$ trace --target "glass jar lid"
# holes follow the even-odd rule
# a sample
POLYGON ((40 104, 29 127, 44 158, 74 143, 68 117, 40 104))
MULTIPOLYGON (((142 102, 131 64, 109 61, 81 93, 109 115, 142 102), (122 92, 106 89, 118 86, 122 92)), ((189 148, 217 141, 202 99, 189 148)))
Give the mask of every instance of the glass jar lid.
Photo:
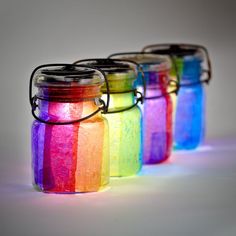
POLYGON ((109 74, 125 73, 134 72, 137 74, 137 66, 132 61, 128 62, 130 61, 119 60, 121 59, 116 60, 105 58, 99 58, 97 59, 88 59, 76 61, 74 64, 81 64, 90 66, 98 68, 104 72, 104 73, 109 74))
POLYGON ((183 68, 181 68, 180 71, 183 69, 185 74, 189 74, 191 72, 193 75, 193 69, 189 70, 188 68, 191 63, 191 68, 197 67, 198 71, 201 66, 201 71, 197 74, 201 73, 201 77, 198 83, 193 84, 206 83, 208 84, 212 77, 212 71, 211 62, 207 48, 201 45, 187 44, 152 44, 154 45, 150 45, 143 47, 142 52, 156 53, 157 54, 168 55, 175 59, 175 62, 177 58, 178 59, 182 60, 182 65, 184 62, 183 68))
MULTIPOLYGON (((138 72, 138 65, 135 63, 131 61, 118 59, 99 58, 97 59, 88 59, 76 61, 74 64, 81 65, 86 65, 94 67, 99 69, 103 71, 105 74, 109 83, 109 88, 111 93, 118 92, 122 92, 129 91, 134 89, 134 82, 137 78, 138 72)), ((106 92, 106 87, 105 84, 102 88, 102 92, 106 92)))
POLYGON ((46 124, 55 125, 64 125, 77 123, 85 120, 90 118, 100 112, 106 113, 108 110, 110 98, 109 87, 107 79, 104 73, 100 70, 96 68, 91 67, 82 65, 66 64, 44 64, 46 65, 41 65, 35 68, 31 74, 29 84, 29 99, 31 107, 31 111, 34 118, 38 121, 46 124), (72 103, 77 102, 86 101, 88 100, 92 101, 98 106, 97 110, 83 117, 78 119, 59 122, 57 121, 44 120, 38 115, 36 113, 37 110, 40 110, 42 102, 72 103), (105 103, 101 98, 101 87, 105 82, 107 91, 107 99, 105 103), (37 93, 33 93, 33 83, 37 89, 37 93))
POLYGON ((116 53, 109 56, 109 58, 116 59, 122 59, 136 62, 138 64, 141 66, 143 71, 154 71, 159 72, 163 71, 170 70, 171 66, 171 61, 169 57, 170 56, 158 55, 157 55, 153 53, 133 52, 127 52, 123 53, 116 53))
POLYGON ((77 87, 93 85, 102 85, 104 82, 104 78, 97 71, 90 68, 86 68, 78 67, 71 65, 67 65, 69 66, 58 66, 39 69, 36 73, 34 77, 34 85, 37 87, 77 87))
POLYGON ((154 54, 165 55, 170 55, 181 58, 186 58, 186 59, 195 57, 196 59, 203 60, 204 56, 202 51, 202 47, 197 45, 187 44, 157 44, 155 45, 150 45, 143 48, 143 52, 156 53, 154 54))

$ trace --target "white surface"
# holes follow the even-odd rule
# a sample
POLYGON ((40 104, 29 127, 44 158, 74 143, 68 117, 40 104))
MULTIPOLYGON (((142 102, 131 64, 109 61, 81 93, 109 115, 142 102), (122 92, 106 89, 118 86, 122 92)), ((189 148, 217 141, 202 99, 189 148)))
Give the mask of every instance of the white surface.
POLYGON ((98 0, 0 0, 0 181, 1 185, 0 192, 0 234, 4 236, 71 235, 82 236, 105 235, 184 236, 236 236, 236 230, 236 139, 223 143, 213 141, 213 148, 195 153, 177 153, 171 158, 172 163, 144 168, 143 176, 112 181, 112 188, 103 193, 80 195, 48 195, 36 192, 32 188, 30 184, 30 127, 32 120, 28 98, 28 85, 30 73, 39 64, 59 62, 73 62, 74 60, 91 57, 104 57, 119 51, 140 50, 144 45, 152 43, 179 42, 202 44, 209 49, 213 67, 213 81, 207 89, 207 134, 210 138, 236 135, 236 112, 235 108, 236 92, 235 64, 236 34, 235 20, 236 0, 217 1, 211 0, 171 0, 98 0))
POLYGON ((144 167, 143 171, 136 177, 112 179, 110 188, 103 192, 86 194, 69 195, 47 194, 37 192, 30 186, 30 162, 24 163, 20 161, 12 163, 8 162, 0 169, 2 183, 1 192, 1 235, 22 236, 63 235, 91 236, 122 235, 126 236, 137 235, 154 236, 158 235, 179 236, 236 236, 236 138, 225 140, 214 140, 195 152, 175 152, 168 163, 144 167))

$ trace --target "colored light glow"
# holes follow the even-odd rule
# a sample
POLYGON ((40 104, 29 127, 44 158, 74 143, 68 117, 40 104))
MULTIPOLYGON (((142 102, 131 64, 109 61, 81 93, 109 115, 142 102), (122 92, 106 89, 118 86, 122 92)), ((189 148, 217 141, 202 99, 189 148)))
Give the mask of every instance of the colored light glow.
MULTIPOLYGON (((142 142, 143 164, 154 164, 162 162, 168 159, 171 153, 172 147, 172 101, 170 96, 168 93, 168 84, 170 76, 171 62, 169 57, 152 55, 147 55, 140 53, 121 53, 111 55, 110 58, 126 59, 138 63, 142 69, 146 86, 146 98, 144 104, 140 106, 142 111, 143 118, 142 127, 142 142)), ((141 71, 134 85, 141 91, 144 86, 142 75, 141 71)))
POLYGON ((204 89, 202 85, 198 85, 191 88, 187 87, 185 88, 181 88, 178 95, 178 100, 176 109, 175 126, 174 136, 175 144, 176 149, 193 149, 197 147, 202 142, 204 135, 205 125, 204 127, 205 109, 205 93, 204 89))
MULTIPOLYGON (((110 176, 118 177, 127 176, 132 176, 138 173, 142 166, 141 153, 141 112, 138 106, 133 107, 135 102, 134 95, 134 80, 136 80, 137 74, 136 64, 125 61, 117 63, 118 62, 102 59, 93 59, 86 62, 82 60, 82 63, 88 64, 101 69, 105 73, 109 85, 110 99, 109 107, 108 111, 111 113, 104 113, 103 116, 107 119, 109 126, 110 172, 110 176), (132 110, 128 108, 132 107, 132 110)), ((107 87, 104 83, 101 90, 104 94, 101 98, 107 103, 107 87)), ((80 61, 77 62, 79 65, 80 61)))
MULTIPOLYGON (((174 141, 176 149, 194 149, 198 147, 202 142, 204 138, 205 132, 205 92, 204 88, 202 84, 187 86, 181 86, 178 95, 177 99, 175 116, 174 135, 174 141)), ((200 80, 201 62, 198 58, 191 57, 183 60, 183 70, 180 83, 182 84, 198 82, 200 80)))
MULTIPOLYGON (((99 113, 91 118, 82 122, 71 125, 49 125, 34 121, 32 127, 32 166, 34 174, 34 184, 38 189, 46 192, 63 193, 86 192, 97 191, 108 184, 109 180, 108 141, 108 128, 107 121, 99 113)), ((41 118, 56 121, 74 120, 87 115, 98 108, 93 101, 88 101, 69 103, 64 103, 41 101, 40 106, 40 114, 41 118)))
POLYGON ((166 162, 161 165, 145 165, 142 170, 141 172, 140 170, 139 176, 146 176, 146 177, 150 176, 155 177, 153 176, 164 177, 176 177, 181 176, 188 175, 192 174, 191 170, 187 169, 180 165, 175 162, 176 163, 170 162, 171 163, 166 162))
MULTIPOLYGON (((141 111, 137 106, 131 109, 123 112, 107 114, 103 116, 108 120, 109 126, 110 153, 110 176, 131 176, 137 174, 140 169, 142 165, 141 154, 141 111)), ((132 92, 131 93, 111 94, 110 99, 110 104, 109 109, 110 111, 119 109, 131 106, 134 102, 134 96, 132 92)), ((104 97, 105 100, 105 94, 104 97)))
POLYGON ((151 97, 155 96, 162 95, 162 97, 157 99, 146 99, 144 105, 142 106, 143 118, 143 162, 146 164, 153 164, 162 162, 168 159, 171 153, 172 147, 172 101, 170 96, 167 92, 167 87, 165 81, 168 75, 168 71, 160 73, 156 72, 145 72, 146 87, 146 97, 151 97))

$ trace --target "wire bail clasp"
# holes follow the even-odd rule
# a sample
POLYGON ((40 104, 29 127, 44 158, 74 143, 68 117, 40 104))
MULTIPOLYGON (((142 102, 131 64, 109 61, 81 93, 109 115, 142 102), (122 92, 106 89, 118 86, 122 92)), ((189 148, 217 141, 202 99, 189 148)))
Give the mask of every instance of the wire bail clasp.
MULTIPOLYGON (((115 53, 111 54, 108 58, 112 58, 113 60, 113 57, 127 56, 128 58, 128 59, 124 58, 124 59, 122 58, 121 60, 126 60, 138 65, 139 69, 140 73, 141 71, 142 76, 144 91, 143 101, 146 99, 158 99, 167 95, 167 94, 174 93, 177 95, 179 90, 179 83, 180 79, 177 66, 175 62, 173 57, 169 56, 167 57, 166 55, 166 58, 168 58, 174 66, 174 68, 176 72, 177 81, 172 80, 168 80, 168 84, 175 83, 176 85, 174 90, 161 95, 149 97, 146 97, 146 85, 145 76, 141 62, 139 63, 134 60, 129 59, 129 57, 130 55, 132 58, 132 55, 139 56, 139 55, 153 56, 158 56, 154 53, 150 52, 146 52, 142 51, 143 52, 129 52, 115 53)), ((118 60, 120 59, 115 59, 118 60)))
MULTIPOLYGON (((79 64, 88 63, 90 62, 92 66, 98 68, 104 72, 105 74, 105 70, 110 67, 120 65, 115 63, 124 63, 131 64, 136 67, 137 67, 137 70, 141 73, 144 90, 144 92, 142 93, 146 94, 146 87, 143 70, 139 64, 133 61, 124 59, 103 58, 102 58, 93 58, 89 59, 84 59, 75 61, 73 64, 79 64), (101 67, 104 67, 104 69, 101 69, 101 67), (94 64, 92 63, 95 62, 94 64)), ((126 93, 130 92, 134 92, 134 95, 136 98, 136 102, 132 105, 123 109, 121 109, 114 111, 107 111, 101 112, 105 114, 116 113, 121 112, 129 110, 138 105, 139 101, 142 105, 144 101, 144 97, 143 94, 135 89, 133 90, 117 92, 110 92, 110 94, 126 93), (137 97, 138 93, 140 96, 141 97, 137 97)), ((108 91, 104 92, 102 93, 108 93, 108 91)))
POLYGON ((200 81, 191 83, 192 84, 185 84, 180 86, 188 86, 197 85, 203 83, 209 84, 209 83, 212 78, 212 69, 211 62, 208 51, 205 47, 201 45, 191 44, 186 44, 182 43, 178 44, 172 44, 168 43, 166 44, 157 44, 149 45, 145 46, 142 50, 142 52, 151 52, 157 54, 164 54, 172 56, 172 57, 177 55, 181 56, 190 55, 201 52, 201 54, 206 65, 206 68, 202 69, 201 74, 203 77, 206 73, 206 78, 201 79, 200 81))
MULTIPOLYGON (((109 103, 110 99, 109 86, 106 76, 103 72, 97 68, 96 68, 89 66, 81 65, 65 64, 58 63, 54 64, 47 64, 41 65, 35 68, 32 73, 30 77, 29 88, 29 100, 31 107, 31 112, 34 118, 40 122, 43 123, 50 125, 66 125, 78 123, 85 120, 90 118, 95 115, 100 111, 104 112, 108 111, 109 103), (44 68, 48 68, 49 67, 60 67, 65 69, 66 68, 72 68, 89 69, 96 72, 100 75, 100 78, 103 78, 106 84, 108 93, 107 96, 107 100, 106 104, 101 98, 99 98, 99 102, 101 106, 99 106, 97 110, 86 116, 79 119, 73 120, 71 121, 57 122, 45 120, 36 115, 35 110, 40 107, 37 103, 37 100, 43 100, 50 101, 50 99, 43 99, 32 93, 33 87, 33 80, 35 75, 40 69, 44 68)), ((59 102, 63 102, 61 101, 56 101, 59 102)))

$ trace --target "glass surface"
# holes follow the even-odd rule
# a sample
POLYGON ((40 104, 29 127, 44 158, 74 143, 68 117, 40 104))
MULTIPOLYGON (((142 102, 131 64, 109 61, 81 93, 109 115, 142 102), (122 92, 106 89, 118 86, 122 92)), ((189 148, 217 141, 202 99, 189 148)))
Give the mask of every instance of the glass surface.
MULTIPOLYGON (((117 54, 112 55, 111 58, 119 58, 134 61, 140 65, 144 73, 144 78, 146 85, 146 98, 157 97, 160 98, 145 99, 144 104, 140 106, 142 111, 143 118, 142 125, 142 146, 143 164, 154 164, 162 162, 169 158, 172 148, 172 101, 170 96, 168 93, 168 84, 170 77, 169 75, 171 67, 171 62, 169 56, 161 56, 153 54, 134 53, 130 52, 131 53, 117 54)), ((139 73, 138 78, 135 85, 139 87, 139 90, 143 90, 143 83, 141 73, 139 73)))
MULTIPOLYGON (((108 120, 109 128, 110 163, 110 176, 131 176, 137 174, 142 165, 141 154, 141 110, 136 106, 131 109, 120 112, 116 112, 131 107, 135 103, 134 94, 134 88, 135 90, 134 82, 137 78, 137 65, 131 62, 123 61, 117 61, 109 59, 87 59, 89 60, 75 62, 78 64, 83 63, 100 68, 106 75, 109 84, 110 94, 109 112, 115 112, 115 113, 102 114, 108 120)), ((105 102, 107 98, 105 94, 107 91, 105 84, 102 88, 103 95, 102 98, 105 102)))
POLYGON ((88 192, 97 191, 108 184, 109 180, 109 153, 108 126, 107 121, 102 115, 98 108, 100 104, 99 98, 101 97, 101 87, 105 80, 97 70, 62 64, 64 66, 47 66, 46 68, 38 70, 34 78, 34 85, 38 90, 34 98, 37 98, 38 109, 38 115, 39 119, 35 120, 32 125, 32 157, 33 179, 34 186, 39 190, 52 193, 65 193, 88 192), (96 114, 82 121, 71 124, 61 124, 59 123, 75 121, 93 114, 97 110, 96 114), (47 122, 52 122, 57 124, 47 124, 47 122))
MULTIPOLYGON (((109 180, 109 172, 108 127, 107 121, 99 113, 91 118, 79 123, 68 125, 49 125, 34 121, 32 127, 32 165, 34 176, 34 184, 41 190, 46 192, 63 193, 86 192, 97 191, 102 187, 108 184, 109 180)), ((64 103, 40 101, 40 117, 47 120, 56 121, 61 121, 77 119, 85 116, 98 108, 93 101, 89 101, 70 103, 64 103)))
MULTIPOLYGON (((144 48, 143 51, 147 52, 151 52, 164 55, 173 55, 180 77, 180 87, 178 95, 179 96, 171 95, 173 103, 173 113, 174 123, 173 127, 174 135, 174 147, 177 149, 195 149, 204 141, 205 131, 205 108, 206 98, 205 91, 201 78, 203 73, 204 63, 207 64, 208 70, 210 71, 209 78, 211 73, 210 59, 207 51, 204 47, 196 45, 178 44, 158 44, 156 45, 151 45, 144 48)), ((171 78, 176 80, 176 73, 172 65, 171 74, 171 78)))
POLYGON ((141 108, 143 113, 143 133, 142 131, 143 139, 143 162, 146 164, 154 164, 162 162, 166 160, 170 157, 172 148, 172 103, 171 96, 167 93, 168 89, 168 85, 166 83, 166 77, 168 77, 168 71, 160 73, 156 72, 145 72, 145 80, 148 81, 146 88, 146 98, 150 97, 161 96, 160 98, 150 99, 146 99, 144 103, 141 108))
POLYGON ((183 62, 183 69, 180 84, 181 84, 177 99, 176 106, 174 132, 174 147, 177 149, 195 149, 203 142, 205 134, 205 90, 203 84, 199 83, 201 76, 201 60, 197 57, 189 57, 182 58, 183 62), (198 83, 196 84, 191 84, 192 83, 198 83))
MULTIPOLYGON (((110 153, 110 176, 129 176, 137 174, 140 169, 142 165, 141 144, 141 112, 139 107, 135 107, 129 110, 117 113, 108 114, 104 114, 104 117, 108 120, 109 126, 110 153)), ((115 94, 111 94, 111 97, 109 111, 116 110, 131 106, 134 102, 134 95, 131 91, 131 93, 115 94)))

